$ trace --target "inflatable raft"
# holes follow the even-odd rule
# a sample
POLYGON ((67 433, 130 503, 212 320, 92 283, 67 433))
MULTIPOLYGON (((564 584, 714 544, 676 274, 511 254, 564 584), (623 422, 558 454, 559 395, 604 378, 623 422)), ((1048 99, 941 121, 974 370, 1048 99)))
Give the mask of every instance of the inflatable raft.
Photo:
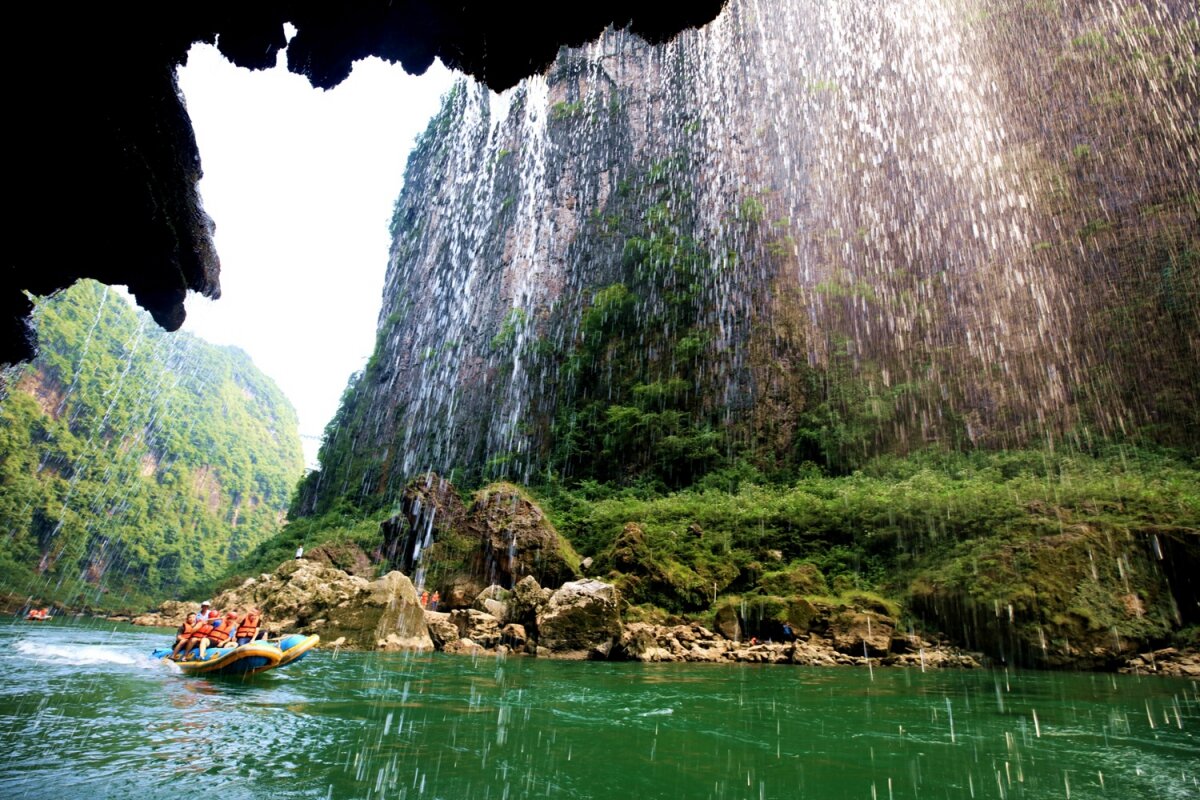
POLYGON ((161 648, 153 651, 152 656, 176 664, 185 675, 227 675, 250 676, 275 668, 285 666, 301 659, 319 643, 319 635, 292 634, 275 641, 257 641, 234 647, 208 648, 205 659, 201 660, 195 650, 190 653, 189 660, 176 662, 169 659, 171 648, 161 648))

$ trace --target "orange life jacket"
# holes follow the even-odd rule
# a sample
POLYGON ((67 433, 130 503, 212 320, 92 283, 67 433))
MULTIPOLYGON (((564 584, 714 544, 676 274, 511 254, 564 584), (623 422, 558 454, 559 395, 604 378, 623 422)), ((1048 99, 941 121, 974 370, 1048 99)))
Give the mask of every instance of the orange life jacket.
POLYGON ((178 634, 181 638, 191 638, 196 635, 204 623, 199 621, 194 622, 190 624, 185 621, 180 627, 178 634))
POLYGON ((250 612, 243 616, 238 624, 237 633, 238 638, 249 638, 253 640, 257 634, 259 626, 260 617, 257 613, 250 612))
POLYGON ((228 640, 229 638, 228 628, 224 626, 220 627, 212 627, 211 629, 206 635, 209 640, 215 643, 222 643, 228 640))

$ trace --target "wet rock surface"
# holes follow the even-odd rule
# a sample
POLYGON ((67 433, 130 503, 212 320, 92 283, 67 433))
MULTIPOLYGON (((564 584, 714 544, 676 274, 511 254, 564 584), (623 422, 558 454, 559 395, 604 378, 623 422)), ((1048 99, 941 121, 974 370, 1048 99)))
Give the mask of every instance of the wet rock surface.
POLYGON ((333 88, 350 74, 352 63, 373 54, 422 75, 436 57, 500 90, 550 65, 561 44, 577 45, 611 24, 624 25, 656 42, 714 18, 726 0, 704 0, 664 11, 621 0, 575 8, 570 15, 541 15, 537 27, 508 7, 482 2, 450 5, 429 0, 401 3, 373 0, 347 5, 268 3, 248 6, 178 3, 156 9, 151 33, 138 9, 123 6, 35 4, 22 8, 21 25, 26 31, 53 31, 53 36, 16 36, 2 54, 6 74, 24 76, 14 82, 10 99, 14 115, 27 123, 13 130, 15 149, 24 155, 11 165, 10 185, 23 200, 5 246, 6 280, 0 290, 0 365, 31 357, 36 346, 27 319, 33 308, 24 291, 44 296, 88 276, 112 285, 123 284, 166 330, 176 330, 183 321, 188 290, 219 298, 219 264, 212 238, 214 222, 205 214, 197 187, 202 171, 193 128, 175 79, 175 68, 184 63, 193 42, 215 43, 227 59, 246 69, 269 69, 286 47, 288 68, 319 88, 333 88), (74 216, 73 237, 96 252, 123 253, 121 258, 46 260, 43 249, 59 232, 65 204, 61 187, 76 184, 86 174, 99 195, 83 189, 68 200, 88 210, 74 216), (69 99, 55 99, 56 87, 73 86, 69 99), (285 23, 297 28, 289 44, 285 23), (70 59, 49 59, 50 53, 70 54, 70 59), (41 66, 37 77, 30 77, 33 63, 41 66), (91 65, 81 72, 73 64, 91 65))

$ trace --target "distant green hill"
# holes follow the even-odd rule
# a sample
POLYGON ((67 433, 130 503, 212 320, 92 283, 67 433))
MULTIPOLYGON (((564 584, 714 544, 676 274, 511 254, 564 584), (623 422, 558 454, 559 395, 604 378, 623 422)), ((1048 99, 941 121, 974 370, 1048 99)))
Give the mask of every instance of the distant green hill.
POLYGON ((214 346, 186 333, 166 334, 117 293, 97 283, 83 282, 39 305, 35 316, 41 352, 35 362, 5 375, 6 394, 0 400, 0 589, 14 596, 31 596, 73 604, 119 607, 167 595, 211 578, 282 528, 290 492, 304 469, 295 411, 280 390, 239 348, 214 346))

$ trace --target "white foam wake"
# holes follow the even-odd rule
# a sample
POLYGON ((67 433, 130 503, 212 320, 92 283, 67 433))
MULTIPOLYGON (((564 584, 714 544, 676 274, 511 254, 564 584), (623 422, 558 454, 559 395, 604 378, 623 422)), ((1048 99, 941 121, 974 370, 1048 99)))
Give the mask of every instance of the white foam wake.
POLYGON ((77 665, 100 664, 140 665, 150 660, 110 647, 95 645, 70 646, 54 644, 44 644, 29 640, 21 640, 16 643, 14 648, 17 652, 34 660, 47 663, 72 664, 77 665))

